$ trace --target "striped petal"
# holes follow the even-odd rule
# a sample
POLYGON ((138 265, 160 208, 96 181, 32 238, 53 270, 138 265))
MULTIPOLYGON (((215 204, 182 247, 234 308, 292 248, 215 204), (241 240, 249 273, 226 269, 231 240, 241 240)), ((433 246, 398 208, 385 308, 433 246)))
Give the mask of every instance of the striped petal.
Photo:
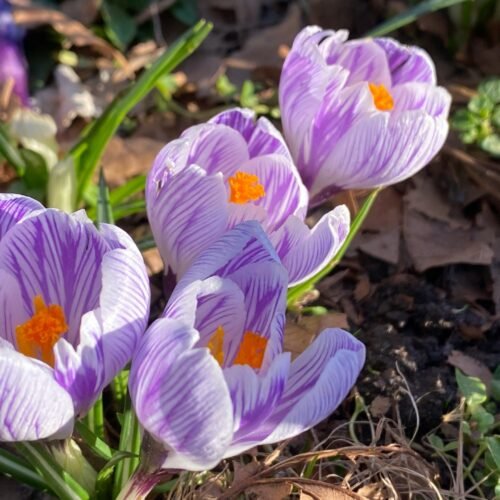
POLYGON ((55 375, 60 384, 72 395, 78 414, 83 415, 90 408, 104 388, 117 374, 131 358, 140 337, 146 329, 149 312, 150 295, 148 278, 142 257, 129 236, 119 228, 109 225, 101 225, 102 235, 114 246, 122 244, 122 248, 117 248, 105 254, 102 264, 102 286, 99 298, 99 306, 83 316, 81 324, 80 343, 76 349, 66 342, 60 341, 56 346, 56 362, 55 375))
MULTIPOLYGON (((0 269, 14 277, 20 287, 22 302, 17 302, 15 296, 7 300, 5 308, 22 310, 23 322, 33 315, 33 298, 41 294, 46 304, 58 304, 63 308, 69 329, 65 337, 72 345, 78 345, 80 324, 83 315, 97 306, 101 283, 101 262, 109 247, 91 223, 83 223, 79 218, 54 210, 46 210, 11 228, 6 236, 0 243, 0 269)), ((11 324, 10 329, 14 331, 16 324, 11 324)))
POLYGON ((74 413, 72 400, 68 393, 54 380, 51 370, 46 366, 17 352, 7 342, 0 340, 0 442, 30 441, 42 439, 64 439, 72 435, 74 413))
POLYGON ((449 109, 451 104, 451 96, 443 87, 435 87, 427 84, 416 82, 412 82, 399 85, 392 90, 392 94, 395 105, 395 110, 400 111, 423 110, 433 117, 440 117, 446 119, 449 113, 449 109))
MULTIPOLYGON (((267 420, 281 400, 289 374, 290 366, 290 353, 285 353, 277 357, 265 374, 261 375, 256 373, 252 368, 246 365, 236 365, 229 368, 224 371, 233 404, 234 422, 234 434, 231 446, 225 451, 225 457, 234 456, 254 445, 259 431, 259 424, 267 420), (248 435, 252 436, 250 443, 246 442, 248 435)), ((260 437, 264 439, 268 436, 264 434, 260 437)))
POLYGON ((272 443, 293 437, 314 426, 333 412, 347 395, 355 382, 365 361, 365 350, 364 345, 347 332, 339 329, 327 329, 321 333, 311 346, 292 363, 289 377, 280 402, 274 406, 274 410, 267 420, 262 422, 260 427, 255 429, 254 434, 246 436, 246 448, 250 447, 259 442, 263 444, 272 443))
POLYGON ((377 38, 373 41, 384 50, 391 74, 392 82, 393 86, 408 82, 419 82, 436 85, 436 73, 434 64, 428 53, 419 47, 403 45, 391 38, 377 38))
POLYGON ((181 277, 199 254, 217 240, 225 232, 227 225, 227 195, 221 174, 208 175, 202 168, 190 166, 175 175, 171 175, 167 177, 154 195, 149 194, 147 201, 148 215, 153 234, 166 268, 169 267, 177 277, 181 277))
POLYGON ((350 223, 350 215, 347 207, 343 205, 336 208, 323 216, 313 229, 309 229, 303 221, 296 217, 290 217, 279 231, 270 237, 275 243, 276 249, 289 275, 290 287, 305 281, 316 274, 328 264, 338 251, 348 235, 350 223))
POLYGON ((233 431, 233 419, 230 395, 221 369, 206 348, 193 348, 199 338, 196 331, 175 320, 163 318, 156 321, 147 332, 133 360, 130 376, 130 387, 133 404, 138 417, 144 429, 166 448, 167 453, 163 467, 171 469, 204 470, 214 467, 221 459, 230 442, 233 431))
POLYGON ((28 215, 33 212, 44 208, 39 202, 31 198, 25 196, 14 194, 0 194, 0 242, 10 228, 19 222, 28 215))

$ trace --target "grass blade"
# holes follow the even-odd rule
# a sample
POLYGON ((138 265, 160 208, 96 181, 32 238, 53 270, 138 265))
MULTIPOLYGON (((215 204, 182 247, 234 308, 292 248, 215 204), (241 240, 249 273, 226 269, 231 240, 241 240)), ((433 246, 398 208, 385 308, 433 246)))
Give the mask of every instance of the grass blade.
POLYGON ((105 148, 112 136, 116 131, 129 111, 147 95, 154 87, 159 78, 172 70, 198 47, 208 34, 212 27, 211 23, 201 20, 165 52, 151 67, 144 71, 135 83, 126 91, 115 99, 99 118, 87 130, 83 137, 73 148, 70 152, 75 162, 78 182, 77 203, 81 203, 85 192, 99 163, 105 148))
POLYGON ((387 20, 365 34, 368 36, 383 36, 396 30, 413 22, 423 15, 433 12, 458 4, 462 3, 467 0, 426 0, 387 20))
POLYGON ((43 478, 41 477, 34 471, 22 459, 2 448, 0 448, 0 472, 8 475, 15 479, 36 489, 41 490, 45 490, 50 489, 43 478))

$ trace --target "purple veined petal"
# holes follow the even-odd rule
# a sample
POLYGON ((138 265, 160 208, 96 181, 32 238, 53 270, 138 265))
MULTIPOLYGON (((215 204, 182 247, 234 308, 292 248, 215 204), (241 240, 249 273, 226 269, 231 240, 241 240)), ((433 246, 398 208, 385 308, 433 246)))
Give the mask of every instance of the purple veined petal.
POLYGON ((224 333, 223 342, 223 356, 222 367, 228 366, 237 354, 244 331, 246 312, 245 299, 241 289, 232 281, 214 276, 202 282, 197 300, 195 326, 200 336, 199 347, 206 347, 219 327, 222 327, 224 333))
POLYGON ((217 240, 225 232, 227 225, 227 194, 221 174, 209 175, 202 169, 196 166, 190 166, 177 174, 169 176, 164 182, 158 192, 153 195, 149 194, 147 201, 148 216, 154 237, 166 268, 169 267, 178 278, 182 276, 199 254, 217 240))
POLYGON ((29 197, 15 194, 0 194, 0 241, 2 239, 10 228, 22 220, 23 218, 37 210, 45 209, 38 201, 37 201, 29 197))
POLYGON ((248 160, 249 156, 246 142, 240 133, 228 126, 210 123, 207 123, 191 127, 184 132, 182 136, 188 138, 190 146, 187 161, 187 165, 195 164, 201 167, 209 174, 214 174, 220 172, 226 177, 233 175, 239 168, 241 164, 248 160))
POLYGON ((267 217, 263 226, 266 230, 273 230, 281 225, 289 215, 303 212, 308 203, 308 193, 302 182, 294 164, 286 157, 279 155, 267 155, 253 158, 241 166, 241 171, 250 174, 256 175, 265 191, 265 195, 257 201, 250 203, 265 209, 267 213, 267 217))
POLYGON ((272 331, 272 325, 275 315, 284 312, 286 308, 286 293, 288 281, 288 276, 284 267, 279 262, 260 262, 243 267, 228 275, 228 279, 236 283, 243 293, 246 309, 246 320, 244 326, 244 331, 250 331, 269 339, 272 331))
POLYGON ((251 158, 264 155, 273 154, 278 154, 286 156, 291 159, 288 148, 281 134, 276 128, 267 118, 263 117, 256 119, 255 111, 244 108, 234 108, 229 110, 221 112, 210 120, 210 123, 222 124, 232 128, 240 133, 248 144, 248 151, 251 158))
POLYGON ((338 251, 349 233, 350 221, 350 214, 346 206, 342 205, 324 215, 316 225, 311 229, 301 220, 295 217, 290 217, 280 231, 271 236, 271 240, 275 242, 276 249, 289 276, 289 286, 293 286, 305 281, 317 273, 327 265, 338 251))
POLYGON ((392 78, 392 84, 393 86, 408 82, 421 82, 436 85, 436 73, 434 64, 428 53, 424 50, 418 47, 404 45, 391 38, 375 38, 373 41, 385 51, 392 78))
MULTIPOLYGON (((290 373, 281 401, 274 407, 274 411, 251 435, 247 435, 244 450, 257 444, 268 444, 293 437, 312 427, 332 413, 347 395, 357 379, 365 360, 365 346, 347 332, 337 328, 324 330, 307 350, 294 360, 291 366, 290 373)), ((233 452, 243 451, 234 447, 233 452)))
MULTIPOLYGON (((320 107, 310 126, 310 140, 303 144, 299 160, 299 164, 304 182, 310 189, 311 198, 318 193, 316 188, 318 172, 325 168, 329 168, 326 164, 336 145, 349 131, 354 124, 369 114, 379 113, 375 108, 372 96, 366 83, 359 83, 339 91, 336 83, 332 82, 320 107)), ((329 180, 324 180, 320 183, 321 188, 335 184, 340 187, 334 173, 329 180)), ((346 169, 350 165, 344 165, 346 169)))
POLYGON ((254 221, 247 221, 239 224, 234 228, 227 232, 199 256, 180 281, 174 292, 173 297, 196 280, 203 280, 214 275, 222 277, 227 277, 241 268, 250 264, 257 264, 261 262, 279 262, 279 259, 271 243, 258 223, 254 221))
POLYGON ((410 82, 399 85, 393 88, 391 92, 394 100, 395 112, 418 110, 423 110, 432 116, 447 119, 451 103, 451 96, 446 89, 439 87, 435 87, 424 83, 414 82, 410 82))
MULTIPOLYGON (((33 299, 38 295, 42 296, 46 304, 54 304, 62 306, 69 329, 64 337, 73 345, 78 345, 81 318, 88 311, 97 307, 101 284, 101 264, 103 256, 110 248, 91 223, 84 223, 68 214, 49 209, 28 218, 12 228, 0 243, 0 268, 14 277, 17 281, 21 291, 22 303, 16 302, 15 297, 7 298, 6 308, 21 309, 23 313, 23 323, 33 315, 33 299)), ((13 331, 17 325, 13 324, 9 327, 13 331)))
POLYGON ((16 344, 15 331, 15 326, 22 324, 26 318, 25 313, 22 307, 12 307, 12 304, 22 304, 22 296, 20 287, 18 282, 13 275, 0 268, 0 340, 3 339, 14 345, 16 344))
POLYGON ((328 46, 329 52, 326 60, 329 65, 339 65, 348 70, 349 74, 347 85, 351 85, 362 82, 370 82, 390 88, 391 86, 391 75, 385 52, 382 48, 371 39, 361 39, 348 41, 342 44, 335 43, 328 46))
POLYGON ((134 408, 143 427, 154 439, 163 444, 167 452, 163 468, 198 471, 210 469, 220 461, 230 443, 233 432, 232 404, 222 370, 206 348, 193 348, 198 339, 197 332, 174 320, 161 318, 152 325, 144 337, 135 356, 132 364, 129 382, 134 408))
MULTIPOLYGON (((234 434, 232 442, 225 454, 225 458, 235 455, 248 448, 246 444, 246 437, 249 433, 253 437, 250 447, 254 445, 256 438, 255 433, 258 432, 259 423, 266 420, 272 413, 282 397, 289 374, 291 360, 289 352, 277 356, 265 374, 257 374, 249 365, 236 365, 223 370, 231 396, 234 415, 234 434)), ((266 438, 265 433, 262 438, 266 438)))
POLYGON ((291 51, 285 61, 280 78, 279 89, 279 100, 284 132, 293 157, 298 159, 300 152, 300 148, 307 135, 310 124, 320 105, 327 87, 331 81, 342 77, 338 68, 326 65, 320 53, 316 43, 307 38, 303 30, 296 39, 291 51))
POLYGON ((262 227, 266 227, 268 220, 268 215, 267 211, 263 206, 252 203, 241 204, 233 203, 228 203, 228 210, 229 214, 228 223, 228 228, 234 227, 240 223, 246 221, 257 221, 262 227))
POLYGON ((42 439, 64 439, 72 435, 74 412, 73 403, 69 394, 54 380, 51 369, 45 365, 21 354, 16 351, 4 341, 0 341, 0 441, 6 442, 25 441, 30 441, 42 439))

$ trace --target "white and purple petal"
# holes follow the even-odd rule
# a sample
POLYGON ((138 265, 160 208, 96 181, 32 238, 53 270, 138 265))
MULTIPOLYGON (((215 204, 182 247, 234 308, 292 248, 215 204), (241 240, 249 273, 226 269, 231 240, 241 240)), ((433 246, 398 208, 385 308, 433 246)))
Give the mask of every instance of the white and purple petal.
POLYGON ((15 194, 2 194, 0 196, 0 240, 2 239, 10 228, 19 222, 25 217, 33 212, 44 208, 39 202, 29 197, 15 194))

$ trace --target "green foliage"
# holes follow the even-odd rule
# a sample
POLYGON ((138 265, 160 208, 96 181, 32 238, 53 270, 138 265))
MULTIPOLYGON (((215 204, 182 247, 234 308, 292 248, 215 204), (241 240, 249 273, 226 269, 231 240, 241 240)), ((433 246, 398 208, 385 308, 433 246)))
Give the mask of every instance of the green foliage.
MULTIPOLYGON (((498 494, 500 487, 500 436, 497 432, 498 424, 494 419, 500 410, 500 396, 499 392, 500 382, 500 364, 495 371, 489 389, 484 382, 475 377, 467 376, 457 368, 455 374, 459 391, 464 400, 463 416, 460 423, 462 438, 462 451, 458 439, 453 439, 446 442, 437 434, 428 435, 428 441, 432 448, 451 463, 457 461, 457 455, 463 452, 464 460, 463 478, 472 484, 483 480, 480 492, 489 488, 492 496, 498 494)), ((487 498, 491 497, 488 493, 484 493, 487 498)))
POLYGON ((459 109, 451 118, 451 126, 459 132, 461 140, 466 144, 472 144, 477 146, 494 158, 500 158, 500 79, 494 79, 483 82, 479 87, 477 94, 469 102, 466 108, 459 109))
POLYGON ((108 0, 102 1, 101 10, 102 15, 105 25, 105 32, 110 41, 123 52, 135 37, 137 33, 137 26, 132 16, 123 8, 119 5, 108 0))

